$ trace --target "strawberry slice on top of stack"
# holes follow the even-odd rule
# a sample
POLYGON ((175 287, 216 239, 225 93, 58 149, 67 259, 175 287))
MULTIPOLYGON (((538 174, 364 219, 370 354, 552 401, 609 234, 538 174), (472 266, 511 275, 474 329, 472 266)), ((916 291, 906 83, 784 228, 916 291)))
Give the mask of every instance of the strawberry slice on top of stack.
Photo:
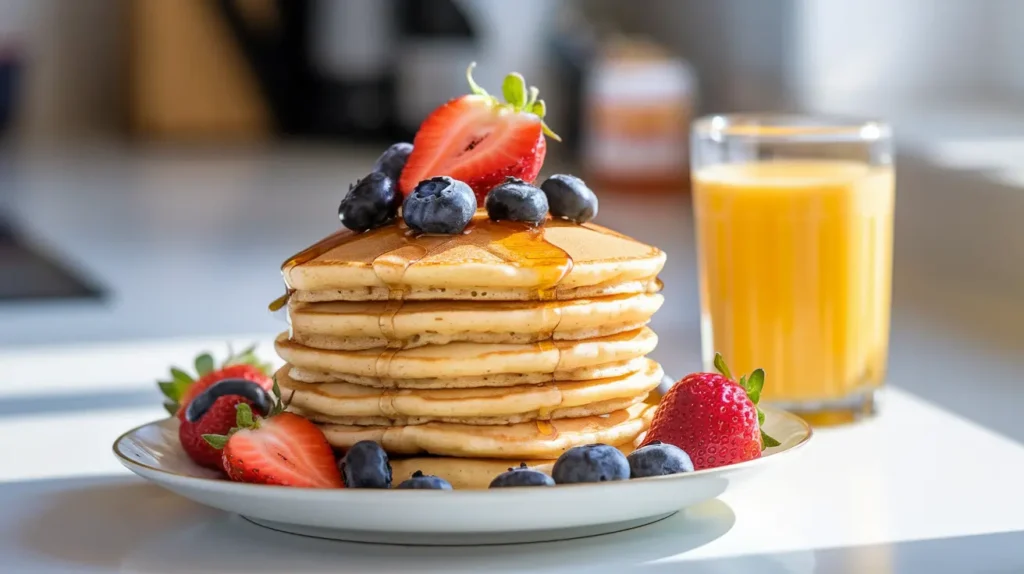
POLYGON ((487 192, 510 176, 531 183, 537 178, 546 156, 546 136, 562 141, 543 121, 546 111, 544 100, 538 98, 539 90, 532 86, 528 87, 522 75, 515 73, 507 75, 502 84, 504 102, 489 94, 472 79, 474 63, 466 70, 471 93, 451 100, 434 110, 421 125, 415 137, 412 150, 399 180, 399 189, 408 196, 420 182, 436 176, 446 176, 467 183, 476 194, 479 205, 483 205, 487 192))

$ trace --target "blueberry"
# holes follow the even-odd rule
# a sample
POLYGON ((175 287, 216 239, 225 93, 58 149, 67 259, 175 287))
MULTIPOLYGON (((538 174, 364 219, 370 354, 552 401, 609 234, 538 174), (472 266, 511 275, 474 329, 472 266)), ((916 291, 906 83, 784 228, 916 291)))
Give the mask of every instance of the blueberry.
POLYGON ((370 488, 385 489, 390 488, 392 480, 392 469, 387 455, 380 445, 373 441, 365 440, 354 444, 339 462, 339 469, 342 474, 345 486, 351 488, 370 488))
POLYGON ((411 229, 424 233, 445 234, 454 235, 462 232, 473 216, 477 207, 476 198, 471 188, 465 183, 446 176, 439 176, 420 182, 413 191, 405 200, 403 207, 403 216, 406 223, 411 229))
POLYGON ((562 174, 551 175, 540 185, 547 198, 552 216, 565 218, 576 223, 584 223, 593 219, 598 214, 598 199, 582 180, 574 176, 562 174))
POLYGON ((451 484, 447 481, 439 477, 431 475, 425 475, 420 471, 416 470, 410 478, 399 484, 396 489, 427 489, 452 490, 451 484))
POLYGON ((625 480, 630 477, 630 471, 629 464, 626 458, 617 448, 602 444, 591 444, 571 448, 562 454, 554 464, 552 476, 557 484, 563 484, 625 480))
POLYGON ((408 159, 413 149, 412 143, 401 142, 392 145, 380 155, 373 165, 372 171, 383 173, 391 178, 393 182, 398 182, 408 159))
POLYGON ((508 471, 497 476, 489 485, 490 488, 507 487, 532 486, 554 486, 555 482, 551 477, 537 470, 530 469, 523 462, 519 468, 509 468, 508 471))
POLYGON ((496 221, 507 220, 525 222, 538 225, 545 219, 548 211, 548 201, 542 190, 517 178, 509 177, 504 182, 491 189, 486 196, 485 204, 489 217, 496 221))
POLYGON ((649 444, 632 452, 627 458, 630 466, 630 478, 639 478, 668 475, 686 472, 692 472, 694 468, 692 461, 687 453, 674 445, 663 443, 659 441, 654 441, 649 444))
POLYGON ((390 222, 397 216, 397 212, 402 200, 402 196, 391 178, 382 173, 374 172, 360 180, 351 188, 347 195, 343 198, 339 207, 339 218, 344 226, 355 231, 364 231, 382 226, 390 222))

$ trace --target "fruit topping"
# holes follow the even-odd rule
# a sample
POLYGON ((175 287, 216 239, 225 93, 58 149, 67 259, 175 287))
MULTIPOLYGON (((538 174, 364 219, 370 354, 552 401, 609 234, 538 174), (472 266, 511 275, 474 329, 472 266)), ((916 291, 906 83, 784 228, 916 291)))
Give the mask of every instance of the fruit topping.
POLYGON ((477 199, 468 185, 461 181, 445 176, 437 176, 419 183, 405 201, 402 209, 405 222, 413 230, 423 233, 455 235, 462 232, 471 220, 477 208, 477 199))
POLYGON ((212 356, 205 352, 195 359, 194 363, 198 376, 197 380, 180 368, 172 367, 170 371, 171 377, 170 381, 160 381, 158 385, 166 398, 164 405, 168 413, 183 420, 186 408, 192 399, 215 383, 225 379, 243 379, 255 382, 268 391, 272 388, 273 381, 269 375, 270 365, 260 362, 255 353, 255 346, 251 346, 236 354, 231 352, 218 369, 212 356))
POLYGON ((352 446, 338 464, 345 486, 351 488, 369 488, 386 489, 391 487, 392 479, 392 469, 387 454, 377 442, 367 440, 358 442, 352 446))
POLYGON ((400 483, 396 488, 399 489, 425 489, 452 490, 451 484, 442 478, 436 476, 424 474, 418 470, 412 474, 410 478, 400 483))
POLYGON ((572 175, 556 174, 546 179, 540 187, 546 195, 551 215, 567 219, 576 223, 584 223, 593 219, 598 214, 598 199, 592 190, 580 179, 572 175))
POLYGON ((402 201, 402 196, 395 187, 392 179, 384 173, 374 172, 355 183, 340 203, 338 213, 342 224, 349 229, 362 232, 382 226, 394 220, 402 201))
POLYGON ((564 484, 611 481, 630 479, 630 468, 626 456, 616 448, 605 444, 591 444, 571 448, 563 453, 555 462, 552 473, 552 477, 557 484, 564 484))
MULTIPOLYGON (((273 406, 273 398, 263 387, 251 381, 244 379, 224 379, 212 385, 194 398, 185 409, 185 422, 196 422, 205 417, 220 398, 231 396, 237 396, 248 400, 250 405, 256 407, 259 412, 268 413, 273 406)), ((234 414, 234 407, 231 412, 234 414)))
POLYGON ((527 87, 522 76, 514 72, 505 77, 502 88, 504 103, 478 86, 472 78, 474 63, 467 69, 467 77, 472 93, 451 100, 434 110, 421 125, 414 139, 414 147, 399 181, 399 189, 408 196, 423 179, 444 175, 466 182, 476 194, 478 203, 483 203, 487 192, 510 176, 530 182, 534 181, 542 166, 546 152, 545 135, 561 141, 542 121, 547 109, 543 100, 539 100, 537 87, 527 87))
POLYGON ((380 155, 373 165, 371 172, 379 172, 385 174, 394 182, 398 182, 402 172, 413 149, 412 143, 402 142, 392 145, 380 155))
POLYGON ((235 425, 227 434, 207 434, 203 437, 211 447, 221 450, 223 467, 230 480, 249 483, 312 488, 339 488, 343 486, 341 475, 336 465, 333 452, 321 430, 309 420, 290 412, 283 412, 279 399, 267 417, 255 416, 247 403, 237 405, 235 425))
POLYGON ((546 218, 548 210, 548 200, 542 190, 520 179, 512 177, 507 177, 504 182, 491 189, 486 196, 485 205, 489 218, 496 221, 507 220, 525 222, 534 225, 539 225, 546 218))
POLYGON ((499 475, 490 483, 489 488, 530 486, 555 486, 554 480, 549 476, 540 471, 528 468, 524 462, 519 467, 509 468, 508 471, 499 475))
POLYGON ((721 355, 717 353, 714 363, 720 373, 693 373, 677 382, 662 398, 641 447, 652 444, 657 441, 677 446, 689 454, 696 470, 722 466, 759 458, 764 446, 778 446, 779 442, 760 431, 765 416, 757 406, 764 383, 764 371, 758 368, 748 377, 741 377, 738 383, 734 381, 721 355))
POLYGON ((673 445, 663 443, 659 441, 654 441, 628 454, 627 458, 630 468, 630 478, 639 478, 668 475, 694 471, 694 466, 690 458, 685 451, 673 445))
POLYGON ((244 404, 264 414, 271 410, 272 401, 269 395, 259 384, 243 379, 226 379, 212 385, 193 399, 184 410, 184 418, 179 422, 178 433, 179 441, 188 456, 199 465, 216 470, 223 470, 221 452, 208 444, 203 437, 208 434, 226 434, 235 426, 237 405, 244 404))

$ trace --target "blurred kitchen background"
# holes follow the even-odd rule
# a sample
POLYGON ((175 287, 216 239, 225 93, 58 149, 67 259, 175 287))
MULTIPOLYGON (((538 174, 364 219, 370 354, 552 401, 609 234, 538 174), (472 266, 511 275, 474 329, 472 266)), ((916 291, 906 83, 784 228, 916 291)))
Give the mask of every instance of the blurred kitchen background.
MULTIPOLYGON (((549 123, 567 142, 550 145, 546 174, 569 169, 582 173, 601 195, 600 222, 659 245, 671 254, 664 277, 668 302, 654 324, 662 339, 657 358, 676 374, 699 367, 698 302, 687 183, 687 129, 693 116, 711 112, 758 111, 832 112, 886 118, 896 130, 898 158, 895 295, 892 378, 900 384, 964 409, 965 384, 931 388, 937 379, 971 375, 955 351, 972 348, 976 358, 1024 349, 1024 3, 1019 0, 565 0, 0 0, 0 357, 46 356, 46 348, 80 349, 89 380, 156 378, 164 367, 155 363, 130 375, 112 375, 109 360, 88 362, 90 345, 114 345, 129 357, 139 342, 256 338, 265 342, 285 325, 265 308, 283 290, 277 267, 291 253, 337 228, 336 208, 349 183, 364 175, 376 155, 391 142, 410 138, 423 116, 444 99, 465 92, 464 69, 475 59, 477 81, 496 92, 502 75, 515 69, 540 88, 550 110, 549 123), (945 348, 922 337, 942 332, 945 348)), ((26 369, 0 374, 0 385, 21 386, 48 376, 26 369)), ((1007 429, 1021 403, 1007 372, 1007 429)))

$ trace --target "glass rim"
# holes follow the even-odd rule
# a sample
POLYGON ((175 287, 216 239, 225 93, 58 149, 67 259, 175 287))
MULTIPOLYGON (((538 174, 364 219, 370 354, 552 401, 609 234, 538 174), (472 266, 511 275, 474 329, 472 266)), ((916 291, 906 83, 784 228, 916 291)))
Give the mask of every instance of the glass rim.
POLYGON ((693 136, 719 141, 741 139, 771 142, 868 142, 890 140, 893 132, 888 123, 876 119, 824 114, 750 113, 704 115, 694 120, 691 129, 693 136))

